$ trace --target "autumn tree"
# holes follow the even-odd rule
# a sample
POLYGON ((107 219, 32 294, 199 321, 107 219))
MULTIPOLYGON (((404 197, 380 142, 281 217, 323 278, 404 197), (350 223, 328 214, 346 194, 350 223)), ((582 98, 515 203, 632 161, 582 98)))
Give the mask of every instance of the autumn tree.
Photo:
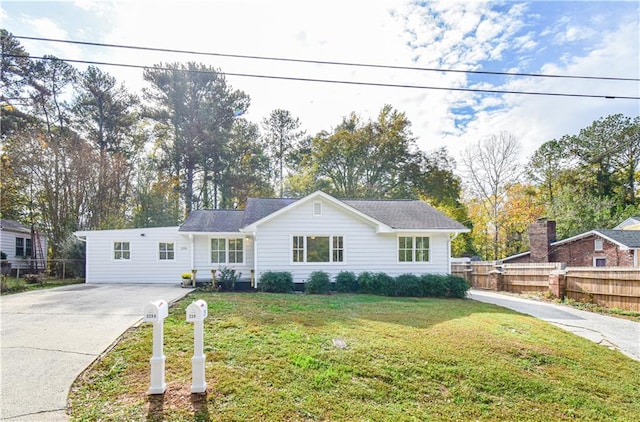
MULTIPOLYGON (((504 207, 507 197, 507 190, 519 180, 522 170, 518 162, 519 142, 513 135, 507 132, 503 132, 490 136, 472 145, 463 152, 462 161, 466 174, 468 194, 481 208, 484 215, 482 223, 486 222, 490 226, 486 228, 491 235, 491 254, 487 257, 491 259, 498 259, 500 254, 501 236, 501 223, 503 219, 504 207)), ((476 229, 480 228, 479 224, 474 224, 476 229)))
POLYGON ((331 132, 321 132, 312 139, 307 154, 302 160, 305 165, 304 171, 293 178, 290 182, 307 190, 322 189, 335 196, 357 198, 404 198, 417 196, 412 184, 412 177, 419 167, 421 158, 410 130, 410 123, 405 114, 398 111, 387 105, 380 112, 376 120, 364 122, 354 113, 347 117, 331 132), (303 179, 307 183, 299 183, 303 179))

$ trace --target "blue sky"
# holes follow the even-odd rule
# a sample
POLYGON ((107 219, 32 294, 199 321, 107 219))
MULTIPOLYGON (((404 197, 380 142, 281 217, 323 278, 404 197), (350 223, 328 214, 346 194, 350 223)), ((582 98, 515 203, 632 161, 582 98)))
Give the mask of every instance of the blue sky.
MULTIPOLYGON (((2 27, 17 35, 211 52, 447 69, 640 78, 640 13, 638 1, 535 1, 531 2, 435 1, 406 2, 387 0, 355 1, 232 0, 190 1, 57 1, 37 2, 4 0, 0 5, 2 27)), ((474 142, 505 129, 521 140, 523 162, 542 142, 576 132, 601 117, 618 112, 633 117, 640 113, 640 101, 554 97, 336 85, 256 79, 228 76, 231 85, 248 93, 253 101, 246 118, 258 123, 275 108, 286 108, 299 117, 310 135, 338 124, 342 117, 353 111, 365 118, 373 117, 387 103, 407 113, 420 146, 426 150, 446 146, 454 157, 474 142)), ((62 58, 151 65, 160 62, 193 60, 219 67, 222 71, 444 87, 496 89, 587 94, 640 96, 640 83, 496 76, 443 72, 408 71, 269 62, 103 48, 24 40, 20 41, 31 55, 52 54, 62 58)), ((144 86, 141 70, 107 67, 103 68, 137 92, 144 86)))

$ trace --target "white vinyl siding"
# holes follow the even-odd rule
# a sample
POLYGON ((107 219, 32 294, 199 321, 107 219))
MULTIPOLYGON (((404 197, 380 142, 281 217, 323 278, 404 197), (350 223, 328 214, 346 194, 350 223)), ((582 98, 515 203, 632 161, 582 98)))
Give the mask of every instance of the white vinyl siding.
POLYGON ((81 236, 86 236, 86 283, 150 283, 179 284, 181 280, 181 274, 192 269, 190 261, 191 252, 189 236, 179 234, 177 227, 88 231, 77 233, 81 236), (163 265, 157 265, 159 260, 159 246, 161 242, 174 242, 174 260, 163 261, 163 265), (116 242, 125 242, 129 244, 130 260, 114 260, 114 246, 116 242))
POLYGON ((314 200, 297 206, 259 225, 257 231, 257 241, 259 245, 256 273, 256 278, 266 271, 290 271, 296 283, 305 282, 310 273, 316 270, 327 271, 333 278, 341 271, 352 271, 357 274, 367 271, 382 271, 390 275, 395 276, 408 272, 416 274, 449 272, 449 233, 422 232, 392 233, 377 233, 375 225, 328 201, 323 201, 322 218, 313 217, 314 200), (304 250, 303 245, 293 243, 293 237, 313 236, 342 236, 344 244, 342 249, 343 261, 300 265, 302 255, 304 250), (429 238, 428 262, 399 263, 398 258, 398 236, 429 238))

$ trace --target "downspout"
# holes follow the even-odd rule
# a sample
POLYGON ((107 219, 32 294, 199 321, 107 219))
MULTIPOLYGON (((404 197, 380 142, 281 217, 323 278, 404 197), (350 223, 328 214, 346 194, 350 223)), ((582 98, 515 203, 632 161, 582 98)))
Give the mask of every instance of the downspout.
POLYGON ((451 242, 460 234, 456 232, 452 234, 450 232, 449 237, 447 243, 447 259, 448 271, 447 269, 448 274, 451 274, 451 242))
POLYGON ((195 237, 193 234, 189 234, 189 238, 191 241, 191 248, 190 246, 191 252, 191 256, 190 260, 191 266, 191 270, 195 269, 195 237))
POLYGON ((257 238, 257 234, 258 233, 254 232, 252 233, 253 237, 254 259, 253 267, 254 277, 253 284, 255 285, 251 287, 257 288, 258 280, 258 248, 257 246, 258 242, 257 238))

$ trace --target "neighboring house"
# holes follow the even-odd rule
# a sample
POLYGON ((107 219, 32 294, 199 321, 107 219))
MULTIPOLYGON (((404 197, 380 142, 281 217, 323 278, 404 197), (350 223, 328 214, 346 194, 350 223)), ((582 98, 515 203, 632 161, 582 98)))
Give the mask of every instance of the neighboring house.
POLYGON ((640 216, 634 216, 636 217, 632 217, 628 218, 614 228, 614 230, 640 230, 640 216))
POLYGON ((181 273, 196 269, 198 281, 210 280, 212 271, 226 266, 242 273, 242 279, 258 278, 266 271, 291 271, 295 283, 304 283, 313 271, 322 270, 334 276, 341 271, 381 271, 390 275, 450 272, 451 239, 457 235, 470 230, 420 200, 340 200, 319 191, 300 199, 248 198, 245 210, 195 210, 180 227, 76 232, 76 236, 86 241, 86 279, 88 283, 142 282, 179 283, 181 273))
POLYGON ((46 263, 47 239, 36 231, 25 225, 13 220, 0 219, 0 251, 4 252, 7 256, 6 260, 11 264, 13 270, 19 269, 40 270, 44 270, 46 263))
POLYGON ((623 229, 599 230, 593 230, 559 241, 555 240, 555 221, 539 220, 529 227, 531 250, 527 252, 500 260, 504 263, 561 262, 571 267, 639 267, 640 231, 631 229, 633 223, 628 218, 626 226, 618 225, 623 229))

